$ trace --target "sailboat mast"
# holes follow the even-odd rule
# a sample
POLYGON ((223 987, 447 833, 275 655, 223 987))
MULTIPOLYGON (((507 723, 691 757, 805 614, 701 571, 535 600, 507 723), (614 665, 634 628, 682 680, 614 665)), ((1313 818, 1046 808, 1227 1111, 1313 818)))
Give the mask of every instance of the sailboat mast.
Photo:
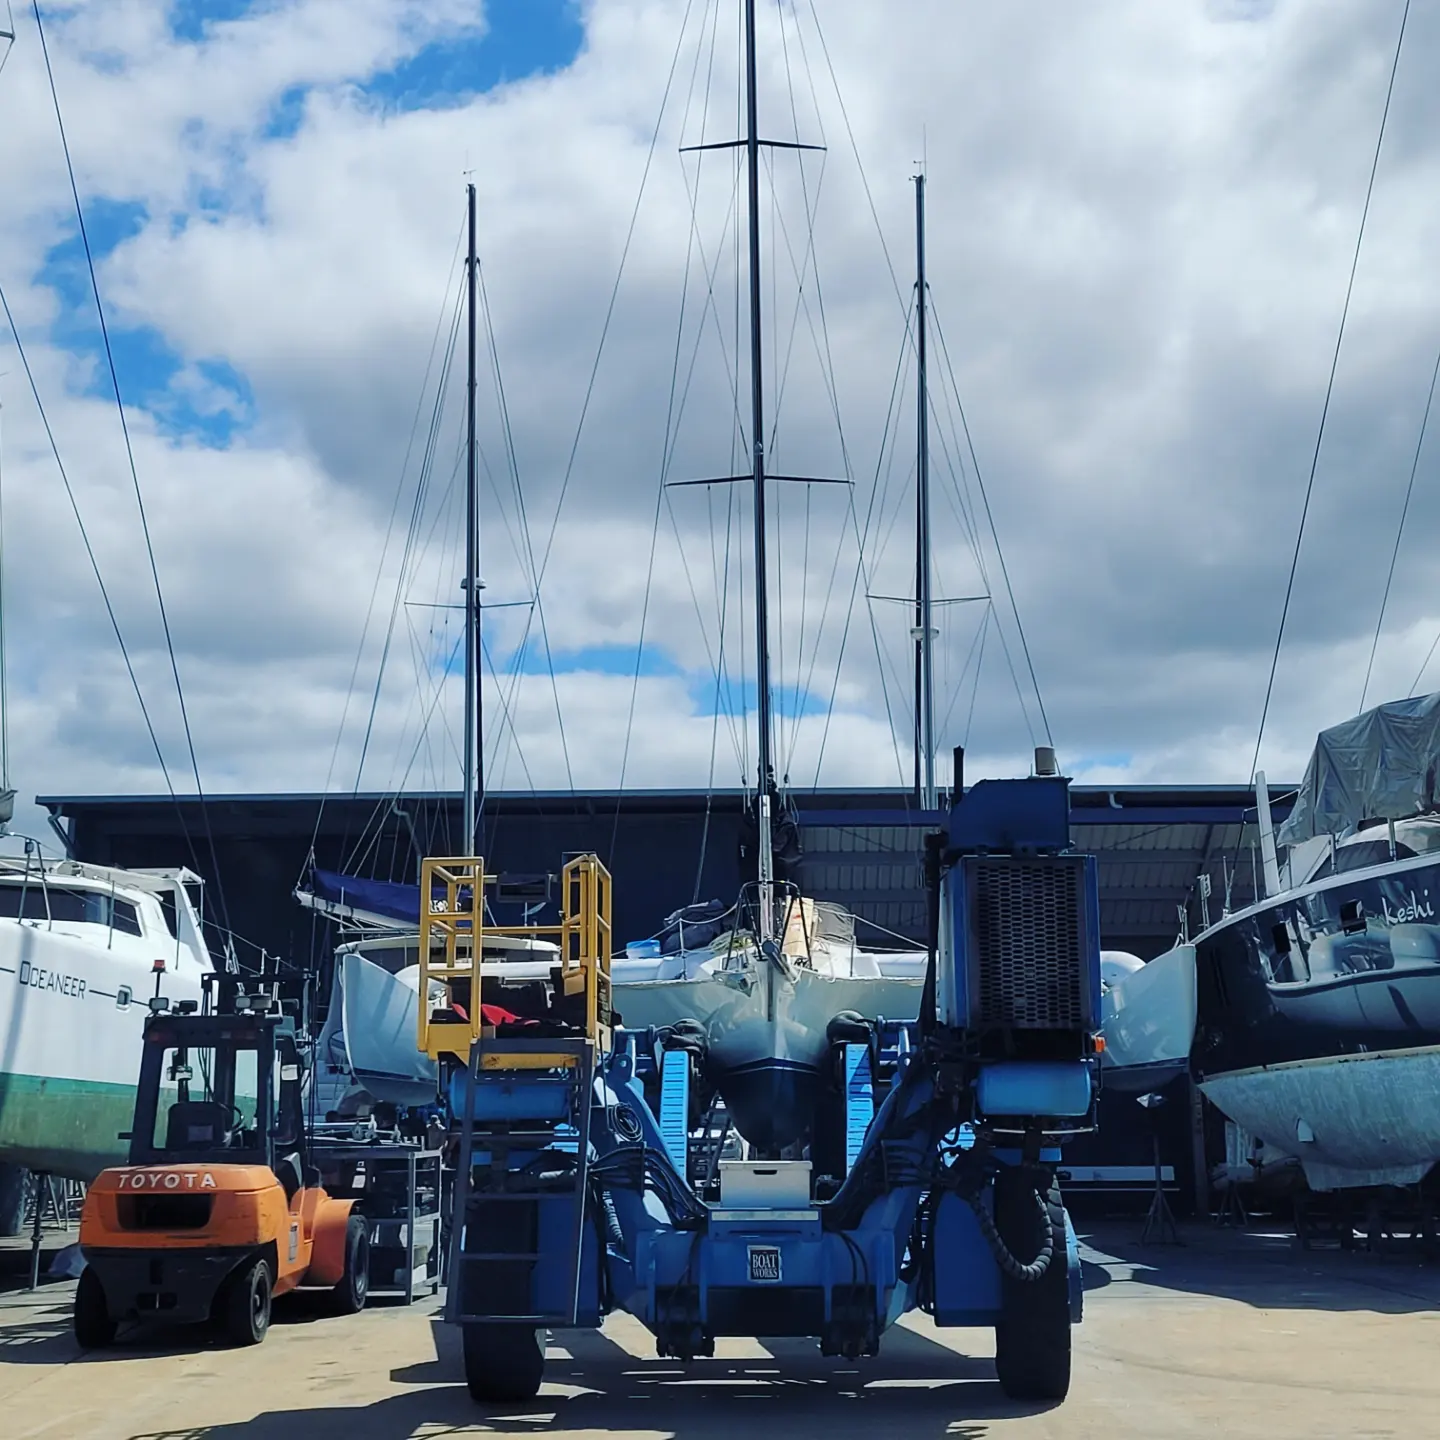
MULTIPOLYGON (((758 877, 764 887, 773 880, 771 795, 773 786, 766 523, 760 239, 759 222, 759 142, 757 100, 755 0, 744 0, 747 134, 746 132, 751 374, 751 408, 757 689, 758 766, 757 811, 758 877)), ((762 924, 769 923, 768 895, 762 895, 762 924)))
POLYGON ((925 174, 915 175, 917 272, 917 482, 916 511, 916 604, 913 634, 915 646, 915 796, 921 810, 934 810, 937 804, 934 771, 935 750, 933 684, 933 614, 930 525, 927 345, 927 293, 925 263, 925 174))
POLYGON ((477 796, 483 796, 483 752, 480 745, 481 709, 481 665, 479 551, 477 481, 476 399, 477 395, 477 301, 476 190, 473 184, 467 186, 468 227, 467 282, 466 530, 466 572, 463 586, 465 613, 465 695, 463 832, 465 856, 477 854, 477 796))

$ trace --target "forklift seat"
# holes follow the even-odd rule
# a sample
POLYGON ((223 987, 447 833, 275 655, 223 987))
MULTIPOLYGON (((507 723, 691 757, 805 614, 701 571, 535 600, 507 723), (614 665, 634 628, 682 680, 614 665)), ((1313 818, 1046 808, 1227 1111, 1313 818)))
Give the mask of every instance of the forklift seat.
POLYGON ((275 1174, 284 1191, 287 1203, 291 1202, 303 1185, 304 1173, 300 1155, 292 1152, 277 1159, 275 1166, 275 1174))
POLYGON ((231 1127, 231 1109, 224 1104, 214 1101, 177 1101, 170 1106, 167 1119, 166 1150, 172 1152, 207 1151, 225 1147, 229 1143, 231 1127))

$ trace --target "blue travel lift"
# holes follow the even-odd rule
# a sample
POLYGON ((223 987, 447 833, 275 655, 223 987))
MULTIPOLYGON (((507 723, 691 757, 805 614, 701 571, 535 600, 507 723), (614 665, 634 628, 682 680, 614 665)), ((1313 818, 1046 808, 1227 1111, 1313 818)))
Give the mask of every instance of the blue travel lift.
POLYGON ((814 1198, 809 1162, 722 1163, 719 1196, 712 1200, 717 1144, 691 1092, 704 1085, 695 1051, 610 1025, 610 877, 593 854, 572 859, 564 869, 561 924, 508 931, 559 941, 548 1019, 538 1026, 485 1026, 470 961, 473 935, 505 932, 483 923, 484 869, 480 859, 425 861, 421 996, 447 991, 445 1004, 421 1007, 420 1046, 449 1067, 459 1151, 452 1203, 446 1320, 461 1327, 467 1387, 480 1402, 528 1400, 542 1384, 546 1330, 598 1326, 611 1310, 627 1310, 655 1335, 658 1355, 685 1360, 712 1355, 717 1336, 815 1337, 823 1355, 875 1355, 885 1329, 914 1309, 946 1327, 995 1327, 999 1384, 1012 1399, 1058 1401, 1068 1392, 1072 1327, 1082 1316, 1078 1250, 1055 1180, 1063 1138, 1093 1125, 1099 1054, 1098 908, 1094 857, 1069 853, 1068 781, 1045 776, 978 783, 953 805, 946 830, 927 839, 932 944, 919 1020, 909 1025, 874 1025, 859 1040, 835 1038, 830 1152, 845 1173, 828 1198, 814 1198))

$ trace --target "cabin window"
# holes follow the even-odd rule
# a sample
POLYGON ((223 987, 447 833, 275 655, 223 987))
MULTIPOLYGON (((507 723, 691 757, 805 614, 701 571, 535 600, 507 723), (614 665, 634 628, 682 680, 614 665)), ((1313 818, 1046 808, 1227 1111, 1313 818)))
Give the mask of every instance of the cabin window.
POLYGON ((139 936, 143 933, 136 906, 126 900, 115 898, 113 902, 112 922, 115 928, 131 935, 139 936))
MULTIPOLYGON (((1316 871, 1311 879, 1320 880, 1338 874, 1345 873, 1391 862, 1391 852, 1388 837, 1380 839, 1363 841, 1337 847, 1331 857, 1326 859, 1316 871)), ((1414 858, 1417 852, 1405 844, 1397 841, 1395 848, 1395 858, 1402 859, 1414 858)))
POLYGON ((133 903, 104 891, 74 888, 48 883, 42 884, 38 879, 25 884, 8 883, 0 886, 0 917, 29 920, 92 924, 114 928, 139 937, 143 931, 137 908, 133 903))

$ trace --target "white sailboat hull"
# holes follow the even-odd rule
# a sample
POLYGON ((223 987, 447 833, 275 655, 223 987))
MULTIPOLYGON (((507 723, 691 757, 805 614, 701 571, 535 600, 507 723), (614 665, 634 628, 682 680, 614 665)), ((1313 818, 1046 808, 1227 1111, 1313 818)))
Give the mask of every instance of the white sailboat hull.
MULTIPOLYGON (((850 1011, 868 1019, 913 1020, 918 1013, 923 980, 923 958, 896 957, 898 974, 850 977, 797 966, 787 973, 775 964, 760 962, 728 969, 706 955, 692 971, 670 979, 630 978, 655 974, 657 963, 616 960, 612 965, 615 1005, 627 1029, 670 1026, 684 1020, 699 1022, 707 1037, 707 1072, 717 1085, 736 1128, 752 1144, 765 1149, 787 1144, 806 1132, 813 1118, 816 1091, 829 1046, 828 1027, 836 1016, 850 1011)), ((685 957, 672 957, 683 973, 685 957)))
POLYGON ((437 1063, 418 1049, 419 966, 412 966, 393 974, 354 953, 343 956, 343 1033, 353 1076, 375 1098, 395 1105, 413 1106, 434 1103, 438 1092, 437 1063))
POLYGON ((1175 947, 1107 987, 1102 994, 1102 1031, 1106 1046, 1103 1057, 1103 1084, 1110 1089, 1133 1092, 1159 1087, 1188 1069, 1197 1016, 1195 947, 1187 944, 1175 947))

